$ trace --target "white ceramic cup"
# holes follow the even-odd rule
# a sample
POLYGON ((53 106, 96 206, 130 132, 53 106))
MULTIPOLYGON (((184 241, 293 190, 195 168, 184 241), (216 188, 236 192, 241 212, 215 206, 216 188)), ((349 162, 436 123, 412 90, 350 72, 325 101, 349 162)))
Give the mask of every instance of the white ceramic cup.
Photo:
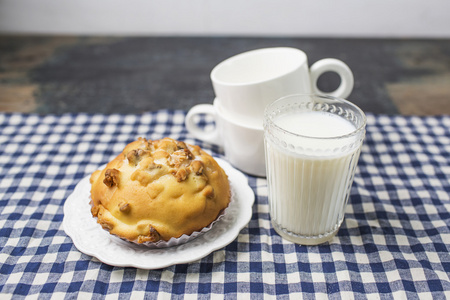
POLYGON ((220 98, 223 114, 239 119, 241 124, 253 126, 262 126, 265 106, 286 95, 302 93, 327 94, 335 97, 346 98, 351 93, 354 84, 353 75, 349 67, 340 60, 328 58, 317 61, 309 69, 307 56, 302 50, 286 47, 260 49, 242 53, 227 59, 216 66, 212 71, 210 75, 216 98, 220 98), (318 89, 317 80, 324 72, 336 72, 341 78, 340 86, 334 91, 330 93, 326 93, 318 89))
POLYGON ((220 100, 216 98, 213 105, 207 104, 200 104, 191 108, 186 117, 185 122, 188 131, 196 138, 206 142, 218 145, 223 147, 226 158, 231 164, 242 171, 251 175, 260 176, 265 176, 266 169, 265 168, 264 143, 263 136, 264 132, 262 126, 252 126, 242 124, 231 118, 226 117, 221 109, 220 100), (200 115, 208 115, 212 117, 216 125, 214 129, 210 131, 205 131, 205 129, 197 125, 196 118, 200 115))

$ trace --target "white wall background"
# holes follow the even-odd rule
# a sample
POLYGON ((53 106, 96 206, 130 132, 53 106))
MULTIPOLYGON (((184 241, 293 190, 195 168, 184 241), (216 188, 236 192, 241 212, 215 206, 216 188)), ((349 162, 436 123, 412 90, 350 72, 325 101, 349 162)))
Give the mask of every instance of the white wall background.
POLYGON ((219 0, 0 0, 0 33, 16 33, 106 35, 187 36, 282 36, 305 37, 378 37, 423 38, 450 38, 450 0, 219 0))

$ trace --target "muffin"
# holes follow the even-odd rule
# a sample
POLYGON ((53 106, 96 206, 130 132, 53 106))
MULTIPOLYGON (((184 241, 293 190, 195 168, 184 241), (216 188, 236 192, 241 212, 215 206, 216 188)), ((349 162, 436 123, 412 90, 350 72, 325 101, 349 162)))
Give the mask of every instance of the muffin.
POLYGON ((151 141, 144 138, 140 138, 126 146, 124 150, 103 169, 95 171, 90 178, 91 186, 91 212, 101 226, 112 234, 126 240, 140 244, 157 243, 197 232, 208 226, 221 215, 230 202, 230 188, 228 177, 212 156, 203 151, 199 146, 194 146, 169 138, 151 141))

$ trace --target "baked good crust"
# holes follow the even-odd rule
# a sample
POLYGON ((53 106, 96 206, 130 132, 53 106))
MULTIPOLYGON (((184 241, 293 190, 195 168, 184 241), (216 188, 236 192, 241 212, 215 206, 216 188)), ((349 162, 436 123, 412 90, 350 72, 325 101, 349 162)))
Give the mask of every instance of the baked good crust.
POLYGON ((228 205, 230 200, 230 188, 227 175, 214 159, 198 146, 194 146, 168 138, 152 141, 142 137, 126 146, 122 153, 115 158, 102 170, 95 171, 90 177, 91 187, 91 212, 101 226, 112 234, 127 240, 139 243, 166 241, 173 237, 178 238, 184 234, 189 235, 206 227, 218 217, 228 205))

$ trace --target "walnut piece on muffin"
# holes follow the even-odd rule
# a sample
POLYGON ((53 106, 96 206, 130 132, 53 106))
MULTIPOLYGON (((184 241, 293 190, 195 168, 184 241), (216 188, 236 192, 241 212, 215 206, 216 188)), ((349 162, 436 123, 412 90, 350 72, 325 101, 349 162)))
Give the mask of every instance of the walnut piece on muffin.
POLYGON ((105 230, 124 239, 138 243, 157 242, 161 240, 167 241, 172 238, 179 238, 184 234, 189 235, 196 231, 200 231, 212 223, 220 215, 230 202, 230 189, 228 177, 212 156, 203 151, 199 146, 194 146, 169 138, 151 141, 144 138, 140 138, 126 146, 124 150, 103 169, 95 171, 90 178, 91 186, 91 213, 105 230))

